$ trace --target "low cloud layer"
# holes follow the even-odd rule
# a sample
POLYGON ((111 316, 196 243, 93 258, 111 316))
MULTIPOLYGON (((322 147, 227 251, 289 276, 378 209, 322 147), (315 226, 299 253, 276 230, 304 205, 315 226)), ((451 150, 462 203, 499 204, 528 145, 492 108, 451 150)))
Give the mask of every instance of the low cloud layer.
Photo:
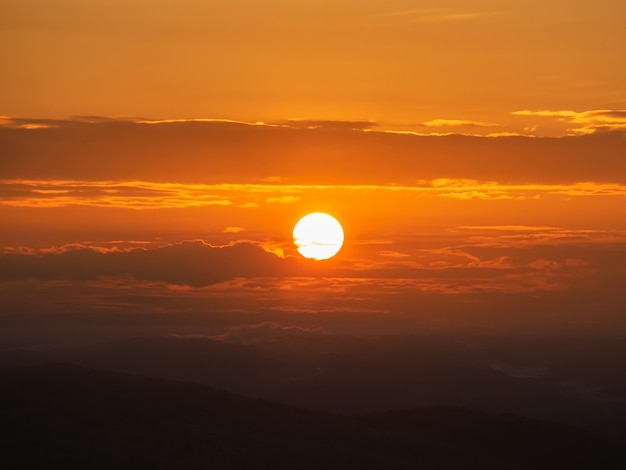
POLYGON ((364 198, 373 192, 383 193, 391 196, 395 193, 407 197, 435 197, 465 200, 529 200, 550 197, 561 197, 626 196, 626 184, 585 182, 565 184, 509 184, 494 182, 481 182, 473 180, 442 178, 430 181, 420 181, 413 185, 322 185, 270 183, 256 184, 199 184, 165 183, 150 181, 88 181, 66 180, 0 180, 0 206, 32 208, 51 208, 73 206, 83 206, 139 210, 148 209, 204 208, 213 206, 253 208, 265 205, 282 204, 294 204, 321 191, 344 195, 362 194, 364 198))
POLYGON ((7 307, 1 319, 28 318, 34 315, 86 314, 85 318, 102 313, 113 315, 207 314, 207 322, 262 325, 235 329, 226 336, 252 339, 256 334, 280 334, 274 325, 263 322, 289 318, 317 320, 319 325, 353 321, 393 324, 394 320, 448 328, 474 322, 500 328, 513 321, 531 325, 597 323, 619 325, 620 306, 624 303, 623 280, 625 276, 626 241, 622 232, 574 231, 549 227, 459 227, 456 232, 433 238, 380 243, 362 243, 355 257, 339 259, 322 264, 291 256, 282 258, 249 241, 216 247, 200 240, 165 245, 133 243, 78 244, 40 249, 6 249, 0 260, 0 293, 7 307), (263 321, 249 321, 257 314, 263 321))
POLYGON ((569 133, 581 135, 608 132, 626 132, 626 110, 616 110, 603 109, 599 110, 590 110, 579 112, 571 110, 521 110, 511 113, 518 116, 533 116, 541 118, 554 119, 566 122, 571 125, 569 133))
POLYGON ((213 246, 201 241, 190 241, 150 249, 140 248, 125 250, 115 250, 77 245, 56 248, 33 254, 17 253, 7 253, 1 257, 2 263, 0 277, 3 281, 37 279, 42 280, 70 280, 79 282, 109 278, 157 281, 179 285, 198 287, 210 285, 241 277, 278 276, 283 274, 285 261, 259 247, 249 243, 240 243, 219 247, 213 246))
MULTIPOLYGON (((283 325, 349 325, 348 329, 377 332, 385 328, 474 328, 597 324, 623 326, 626 204, 626 137, 617 131, 559 138, 434 136, 425 137, 378 132, 364 123, 309 122, 274 124, 198 120, 158 122, 86 117, 74 120, 22 120, 0 128, 0 147, 7 151, 0 163, 0 213, 4 221, 0 267, 0 297, 4 306, 0 322, 16 323, 72 316, 72 322, 98 318, 169 318, 174 325, 183 315, 224 330, 241 324, 264 326, 242 328, 242 335, 273 333, 283 325), (344 226, 346 243, 336 258, 318 264, 298 256, 290 234, 299 217, 314 210, 332 212, 344 226)), ((528 118, 609 121, 622 119, 622 112, 595 112, 591 114, 524 115, 528 118)), ((481 124, 456 121, 431 123, 442 128, 481 124)))
MULTIPOLYGON (((444 178, 509 183, 544 184, 585 182, 626 183, 626 139, 622 133, 599 133, 561 138, 498 137, 484 138, 454 135, 440 137, 407 135, 384 132, 363 132, 364 123, 343 123, 341 132, 325 123, 299 128, 220 121, 190 121, 147 124, 125 120, 77 121, 42 120, 22 120, 32 126, 49 127, 35 129, 0 127, 0 145, 5 151, 0 170, 4 179, 104 180, 149 181, 214 184, 219 183, 261 183, 273 178, 291 184, 412 185, 420 181, 444 178)), ((595 111, 562 116, 566 119, 621 126, 623 118, 619 111, 595 111)))

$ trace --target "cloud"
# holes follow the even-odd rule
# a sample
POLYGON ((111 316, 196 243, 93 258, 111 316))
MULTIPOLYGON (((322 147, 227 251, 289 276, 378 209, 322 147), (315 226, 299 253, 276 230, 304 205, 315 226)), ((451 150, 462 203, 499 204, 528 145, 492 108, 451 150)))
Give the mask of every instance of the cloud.
MULTIPOLYGON (((476 190, 445 192, 441 192, 440 197, 464 200, 470 200, 474 199, 479 200, 505 200, 514 199, 513 196, 505 191, 491 189, 487 191, 476 190)), ((525 196, 517 196, 518 199, 525 199, 525 196)))
POLYGON ((326 120, 298 119, 288 119, 288 120, 273 122, 269 124, 301 129, 318 129, 341 130, 369 130, 379 125, 375 122, 371 121, 348 121, 326 120))
POLYGON ((397 259, 401 259, 406 258, 411 256, 407 254, 395 251, 384 250, 386 251, 384 251, 379 252, 380 256, 385 257, 397 259))
POLYGON ((180 119, 137 119, 132 121, 138 124, 148 124, 152 125, 165 124, 191 124, 196 123, 229 124, 249 126, 260 126, 271 125, 260 121, 254 122, 227 119, 209 118, 182 118, 180 119))
POLYGON ((244 232, 246 229, 242 227, 236 226, 228 226, 222 231, 225 233, 237 233, 244 232))
POLYGON ((329 120, 319 119, 301 119, 297 118, 271 122, 255 121, 247 121, 219 118, 191 118, 169 119, 153 119, 125 116, 92 116, 74 116, 68 119, 24 118, 5 116, 0 116, 0 127, 20 129, 35 129, 69 127, 78 127, 93 124, 128 124, 151 125, 169 124, 177 125, 186 124, 190 125, 203 124, 227 126, 280 127, 299 129, 322 129, 369 130, 379 125, 376 121, 329 120))
POLYGON ((403 236, 403 240, 355 243, 356 257, 338 259, 328 264, 312 264, 298 258, 281 258, 266 251, 258 242, 241 242, 218 246, 198 240, 167 244, 137 240, 124 243, 75 243, 42 249, 22 247, 0 255, 0 298, 4 299, 0 322, 9 317, 30 325, 32 316, 51 322, 49 315, 75 315, 87 323, 100 315, 149 318, 180 324, 182 315, 193 314, 199 324, 221 325, 212 335, 234 324, 247 324, 239 336, 251 339, 283 334, 309 334, 297 328, 307 325, 305 330, 345 322, 372 330, 406 318, 418 325, 447 317, 456 325, 477 326, 478 321, 497 328, 513 320, 543 328, 549 320, 563 325, 583 319, 598 321, 624 316, 621 307, 626 299, 623 287, 626 240, 623 231, 577 230, 557 227, 505 225, 458 227, 454 230, 403 236), (270 321, 280 325, 262 325, 270 321))
POLYGON ((232 201, 222 195, 212 194, 203 190, 207 187, 180 184, 148 182, 142 181, 82 181, 60 180, 0 180, 0 205, 19 207, 61 207, 74 205, 113 208, 140 209, 155 209, 189 207, 222 206, 233 205, 232 201))
POLYGON ((512 114, 522 116, 531 116, 555 118, 577 126, 569 129, 572 134, 579 135, 607 132, 626 132, 626 110, 610 110, 603 109, 599 110, 590 110, 579 112, 571 110, 521 110, 513 112, 512 114))
POLYGON ((425 122, 421 125, 428 127, 453 127, 457 126, 468 127, 499 127, 499 125, 497 124, 485 122, 467 120, 447 119, 436 119, 425 122))
MULTIPOLYGON (((99 205, 123 205, 127 196, 131 206, 146 207, 158 198, 141 199, 151 191, 165 191, 162 206, 169 200, 175 207, 184 188, 176 188, 175 183, 213 186, 218 184, 243 185, 250 191, 276 190, 279 185, 414 185, 416 181, 442 178, 525 183, 626 182, 626 142, 619 136, 599 133, 557 139, 520 137, 423 136, 408 132, 401 133, 349 130, 342 132, 323 126, 310 129, 285 126, 253 125, 225 121, 162 122, 148 125, 129 121, 107 120, 92 122, 40 120, 40 124, 55 125, 59 127, 37 130, 0 128, 0 147, 4 152, 0 164, 0 173, 5 180, 95 182, 159 182, 159 187, 105 188, 118 191, 101 195, 99 205)), ((263 205, 265 199, 287 194, 267 194, 259 199, 234 200, 227 198, 212 198, 215 192, 194 195, 198 204, 263 205)), ((69 204, 87 192, 87 188, 39 187, 33 189, 46 190, 72 189, 74 197, 65 200, 59 195, 58 202, 69 204)), ((603 125, 616 126, 620 111, 595 113, 593 119, 603 119, 603 125)), ((459 126, 439 125, 427 129, 459 130, 459 126)), ((31 198, 30 205, 42 204, 40 193, 31 198)), ((444 124, 447 120, 432 120, 433 124, 444 124)), ((477 125, 490 123, 465 121, 477 125)))
POLYGON ((284 204, 292 204, 298 202, 300 199, 300 197, 294 196, 280 196, 278 197, 271 197, 266 199, 265 202, 269 204, 275 204, 273 203, 284 204))
POLYGON ((6 116, 0 116, 0 128, 24 129, 28 130, 66 127, 76 124, 74 120, 46 119, 21 118, 6 116))
MULTIPOLYGON (((522 134, 517 132, 503 131, 502 132, 498 132, 486 134, 484 137, 490 138, 523 137, 533 137, 532 135, 526 134, 522 134)), ((537 129, 527 128, 526 127, 525 131, 530 132, 535 132, 533 131, 537 129)))
POLYGON ((434 196, 451 199, 466 200, 528 200, 557 195, 567 197, 626 196, 626 184, 579 182, 568 184, 507 184, 494 181, 483 182, 467 179, 438 178, 430 181, 422 181, 411 186, 403 185, 352 185, 260 184, 190 184, 147 181, 20 180, 0 180, 0 206, 28 208, 53 208, 77 206, 139 210, 174 209, 220 206, 230 206, 253 209, 268 204, 297 204, 308 195, 319 197, 320 190, 343 199, 359 193, 364 197, 376 192, 385 195, 401 194, 421 196, 434 196))
POLYGON ((560 230, 556 227, 546 226, 535 226, 513 225, 492 225, 490 226, 462 226, 458 227, 459 229, 474 230, 488 230, 501 231, 530 232, 549 231, 560 230))
POLYGON ((5 249, 0 258, 0 280, 8 282, 30 280, 88 282, 114 279, 164 283, 200 289, 215 286, 216 292, 233 291, 234 285, 224 284, 236 281, 237 287, 255 293, 266 289, 303 295, 308 289, 345 293, 351 287, 377 282, 402 287, 409 279, 412 286, 417 278, 423 286, 464 279, 468 285, 473 285, 472 279, 489 279, 495 286, 502 283, 500 270, 532 274, 543 260, 555 261, 560 268, 571 271, 589 267, 593 262, 584 257, 593 254, 593 246, 620 247, 624 242, 623 235, 540 227, 461 227, 472 234, 460 231, 448 240, 439 238, 436 246, 446 242, 448 246, 407 250, 393 242, 388 249, 381 251, 379 245, 363 245, 363 250, 372 252, 369 262, 359 259, 340 259, 329 265, 308 263, 298 257, 281 257, 264 248, 258 242, 240 241, 221 246, 212 245, 200 240, 166 244, 138 242, 120 243, 72 243, 54 247, 36 249, 24 247, 5 249))
POLYGON ((555 110, 557 111, 549 110, 520 110, 510 113, 514 115, 527 116, 557 117, 570 118, 575 116, 579 114, 574 111, 568 110, 555 110))
POLYGON ((44 280, 61 280, 84 281, 106 278, 123 278, 128 277, 136 280, 159 281, 180 285, 199 287, 215 284, 239 277, 272 276, 284 275, 288 270, 289 261, 278 257, 251 243, 245 242, 234 243, 224 246, 214 246, 202 241, 190 241, 153 248, 103 249, 77 244, 66 245, 57 248, 40 250, 36 255, 20 253, 6 253, 0 256, 1 263, 0 280, 7 281, 35 279, 44 280))

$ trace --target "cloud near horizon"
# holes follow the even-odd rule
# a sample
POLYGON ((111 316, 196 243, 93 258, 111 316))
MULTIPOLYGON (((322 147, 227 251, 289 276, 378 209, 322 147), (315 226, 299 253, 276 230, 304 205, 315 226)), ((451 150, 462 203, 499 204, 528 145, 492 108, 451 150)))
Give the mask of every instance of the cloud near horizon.
POLYGON ((427 127, 480 127, 501 127, 498 124, 478 121, 465 120, 453 119, 434 119, 420 124, 427 127))
POLYGON ((534 116, 546 118, 552 118, 569 123, 575 126, 568 130, 575 135, 581 135, 608 132, 621 132, 626 133, 626 110, 615 110, 601 109, 599 110, 590 110, 579 112, 571 110, 521 110, 513 112, 512 115, 525 116, 534 116))
POLYGON ((147 248, 145 247, 127 248, 122 250, 77 244, 65 245, 57 248, 45 249, 29 253, 6 253, 0 257, 3 266, 0 272, 0 280, 7 281, 35 279, 46 280, 65 280, 86 281, 104 278, 127 278, 148 281, 158 281, 180 285, 199 287, 215 284, 239 277, 278 276, 286 269, 281 266, 288 262, 251 243, 234 243, 224 246, 213 246, 203 241, 192 241, 147 248))
POLYGON ((618 263, 626 242, 623 232, 571 230, 548 227, 487 226, 483 227, 459 227, 444 238, 420 242, 421 248, 397 242, 383 245, 363 244, 353 258, 345 257, 322 263, 305 260, 293 253, 281 256, 262 243, 242 240, 219 246, 198 240, 166 244, 140 241, 84 242, 43 248, 5 247, 0 255, 0 281, 25 281, 31 279, 89 281, 104 279, 155 281, 195 288, 201 288, 239 279, 272 279, 305 278, 322 274, 325 278, 359 280, 388 278, 391 284, 396 279, 424 282, 460 278, 468 286, 488 280, 496 286, 503 282, 501 273, 508 272, 515 275, 532 273, 540 263, 549 260, 553 269, 584 269, 585 273, 598 262, 614 271, 622 269, 618 263))
MULTIPOLYGON (((0 322, 19 322, 38 315, 99 314, 133 316, 197 314, 205 311, 206 323, 255 324, 251 315, 264 320, 259 323, 278 321, 284 323, 317 318, 318 324, 331 325, 347 321, 365 321, 388 326, 397 320, 426 326, 453 320, 457 326, 474 322, 474 328, 489 322, 495 327, 504 327, 503 315, 511 321, 537 325, 536 309, 546 304, 554 306, 548 316, 563 326, 583 321, 612 322, 621 311, 618 307, 625 298, 621 282, 625 274, 626 240, 623 232, 579 232, 547 227, 507 227, 461 228, 441 239, 360 245, 363 250, 354 258, 342 258, 323 265, 293 257, 282 258, 268 252, 257 244, 244 242, 218 247, 202 241, 129 246, 115 250, 115 244, 84 244, 7 252, 0 256, 0 292, 7 308, 0 318, 0 322), (407 256, 389 256, 391 252, 407 256)), ((281 333, 266 323, 259 331, 269 334, 281 333)), ((255 334, 247 328, 232 330, 251 337, 255 334)))
MULTIPOLYGON (((415 185, 418 181, 444 178, 507 183, 545 184, 590 182, 626 184, 626 135, 603 133, 559 138, 442 136, 420 136, 383 132, 346 129, 339 132, 329 127, 301 128, 268 126, 219 121, 169 122, 150 125, 121 120, 91 121, 54 121, 58 127, 40 129, 0 128, 0 146, 7 151, 0 165, 3 180, 133 181, 152 181, 164 183, 228 184, 258 184, 279 181, 283 184, 345 185, 415 185), (380 165, 382 157, 387 165, 380 165)), ((596 112, 588 119, 611 119, 610 126, 620 125, 621 115, 596 112)), ((51 125, 51 120, 39 122, 51 125)), ((212 204, 207 197, 203 203, 212 204)))
POLYGON ((283 204, 295 204, 317 192, 322 191, 345 195, 362 193, 364 197, 373 192, 387 193, 392 197, 396 195, 432 196, 464 200, 473 199, 485 200, 534 199, 559 196, 569 197, 626 196, 626 184, 615 184, 584 182, 568 184, 504 184, 496 182, 481 182, 462 179, 458 180, 442 178, 423 182, 413 186, 395 185, 313 185, 281 184, 200 184, 165 183, 144 181, 83 181, 61 180, 0 180, 0 206, 31 208, 55 208, 78 206, 138 210, 186 208, 198 208, 214 206, 236 206, 242 208, 257 208, 262 205, 283 204))
MULTIPOLYGON (((614 320, 623 301, 626 218, 626 137, 615 132, 557 138, 434 136, 402 135, 317 122, 302 127, 204 120, 140 123, 130 120, 85 118, 71 122, 41 121, 42 128, 0 127, 0 145, 7 153, 0 163, 0 217, 5 221, 0 259, 0 293, 7 312, 0 321, 39 315, 169 315, 206 313, 207 322, 225 322, 232 326, 290 319, 324 318, 324 322, 349 321, 372 331, 401 318, 404 325, 467 325, 469 320, 502 326, 509 320, 538 324, 537 311, 564 323, 614 320), (343 224, 346 243, 336 258, 318 263, 300 258, 291 240, 292 227, 303 214, 316 211, 330 212, 343 224)), ((602 119, 621 119, 621 113, 603 114, 602 119)))

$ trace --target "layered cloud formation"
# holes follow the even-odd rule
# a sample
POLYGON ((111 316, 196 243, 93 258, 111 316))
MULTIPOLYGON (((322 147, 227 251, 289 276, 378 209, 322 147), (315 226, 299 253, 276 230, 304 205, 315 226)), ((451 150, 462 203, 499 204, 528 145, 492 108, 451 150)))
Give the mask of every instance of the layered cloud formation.
MULTIPOLYGON (((303 121, 268 124, 205 120, 154 122, 87 117, 74 120, 10 120, 0 131, 0 144, 6 153, 0 163, 0 215, 4 221, 0 263, 0 292, 6 309, 1 319, 9 325, 41 318, 124 318, 190 318, 205 325, 237 325, 279 322, 307 329, 355 329, 366 332, 419 328, 582 328, 586 327, 621 328, 626 254, 626 138, 622 132, 604 132, 557 138, 400 135, 377 130, 368 122, 303 121), (300 258, 291 242, 291 229, 300 216, 313 211, 332 212, 344 226, 347 242, 337 257, 320 263, 300 258)), ((598 111, 588 114, 523 112, 530 117, 618 123, 622 114, 598 111)), ((477 126, 490 124, 447 120, 428 123, 434 127, 477 126)))

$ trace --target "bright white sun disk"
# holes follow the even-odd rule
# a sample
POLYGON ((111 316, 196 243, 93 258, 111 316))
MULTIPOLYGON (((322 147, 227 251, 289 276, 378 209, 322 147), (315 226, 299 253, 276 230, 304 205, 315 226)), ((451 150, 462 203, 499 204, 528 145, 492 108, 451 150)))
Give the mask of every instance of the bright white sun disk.
POLYGON ((322 260, 330 258, 337 254, 343 245, 344 237, 344 232, 339 222, 333 217, 324 213, 312 213, 302 218, 295 226, 293 232, 294 243, 299 253, 305 257, 317 260, 322 260))

